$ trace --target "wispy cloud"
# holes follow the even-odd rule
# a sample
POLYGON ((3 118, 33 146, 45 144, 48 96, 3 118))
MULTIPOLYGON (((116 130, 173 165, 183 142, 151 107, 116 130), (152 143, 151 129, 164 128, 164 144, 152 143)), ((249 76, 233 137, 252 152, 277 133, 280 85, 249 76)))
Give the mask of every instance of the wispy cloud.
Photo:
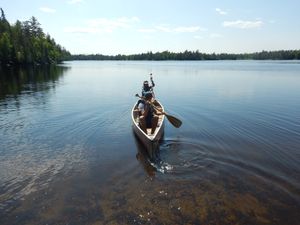
POLYGON ((219 38, 223 37, 223 35, 216 33, 212 33, 208 36, 211 38, 219 38))
MULTIPOLYGON (((64 32, 69 33, 84 33, 82 34, 87 33, 99 33, 102 31, 99 29, 88 27, 66 27, 65 29, 64 27, 64 32)), ((109 32, 108 30, 107 32, 109 32)))
POLYGON ((185 27, 178 27, 174 28, 174 31, 180 33, 186 33, 186 32, 190 33, 195 32, 200 30, 200 27, 198 26, 189 26, 185 27))
POLYGON ((218 14, 223 15, 227 15, 227 12, 222 10, 219 8, 215 8, 215 10, 218 14))
POLYGON ((84 0, 69 0, 68 3, 71 4, 75 4, 84 2, 84 0))
POLYGON ((168 26, 170 25, 158 25, 154 27, 156 28, 155 29, 159 31, 166 32, 172 32, 172 29, 168 26))
POLYGON ((224 27, 230 27, 234 28, 245 29, 258 28, 262 26, 263 24, 264 23, 260 20, 250 21, 237 20, 235 21, 224 21, 223 24, 224 27))
POLYGON ((119 18, 110 19, 106 18, 102 18, 92 19, 88 20, 86 26, 82 27, 66 27, 63 31, 70 33, 110 33, 117 29, 125 29, 130 28, 136 23, 140 21, 139 18, 135 17, 127 18, 129 17, 121 17, 119 18))
POLYGON ((205 28, 201 28, 200 26, 183 26, 175 27, 171 27, 168 25, 159 25, 154 28, 158 31, 166 32, 181 33, 192 33, 194 32, 206 30, 205 28))
POLYGON ((155 33, 157 30, 150 28, 142 28, 137 30, 140 32, 143 33, 155 33))
POLYGON ((64 31, 68 33, 111 33, 116 30, 123 29, 130 29, 135 28, 137 32, 144 33, 166 32, 167 33, 194 33, 199 31, 203 31, 208 30, 199 26, 171 26, 167 24, 163 24, 151 27, 141 28, 136 26, 142 21, 137 17, 121 17, 117 18, 101 18, 91 19, 87 20, 85 26, 65 27, 64 31))
POLYGON ((127 28, 132 27, 133 24, 138 22, 140 21, 139 18, 135 17, 129 17, 131 18, 125 17, 122 17, 113 19, 104 18, 100 18, 88 20, 88 25, 92 27, 107 28, 111 29, 122 28, 127 28))
POLYGON ((197 39, 203 39, 203 37, 199 35, 195 35, 194 38, 197 39))
POLYGON ((56 11, 57 10, 47 7, 40 7, 39 10, 46 13, 55 13, 56 11))

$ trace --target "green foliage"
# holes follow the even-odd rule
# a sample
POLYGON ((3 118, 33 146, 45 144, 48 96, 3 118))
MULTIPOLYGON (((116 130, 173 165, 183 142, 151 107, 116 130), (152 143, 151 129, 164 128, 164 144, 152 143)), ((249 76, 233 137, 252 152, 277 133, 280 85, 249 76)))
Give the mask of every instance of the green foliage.
POLYGON ((211 54, 202 53, 198 51, 186 51, 178 53, 175 53, 167 51, 160 52, 154 53, 150 52, 146 53, 130 55, 124 55, 108 56, 99 54, 93 55, 72 55, 70 59, 75 60, 252 60, 250 59, 257 60, 293 60, 300 59, 300 50, 291 50, 269 51, 264 51, 255 53, 233 54, 228 54, 224 53, 218 54, 213 53, 211 54))
POLYGON ((4 11, 1 8, 0 27, 0 65, 13 64, 52 64, 60 62, 69 58, 71 54, 59 45, 55 43, 54 39, 49 36, 44 34, 40 24, 35 17, 31 17, 30 20, 23 22, 18 21, 13 25, 9 24, 5 17, 4 11))
POLYGON ((12 53, 12 46, 10 41, 9 34, 6 32, 4 32, 0 37, 0 59, 4 62, 8 63, 10 61, 12 53))

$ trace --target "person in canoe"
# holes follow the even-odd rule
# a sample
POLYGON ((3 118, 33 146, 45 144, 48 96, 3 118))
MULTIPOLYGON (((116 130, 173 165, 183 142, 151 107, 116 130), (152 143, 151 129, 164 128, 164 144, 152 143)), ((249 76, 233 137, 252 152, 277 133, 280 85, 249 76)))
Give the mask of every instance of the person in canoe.
POLYGON ((151 102, 153 101, 153 96, 151 92, 145 92, 145 97, 144 95, 145 100, 141 100, 138 105, 138 107, 140 114, 140 126, 142 130, 146 133, 147 133, 147 128, 151 128, 151 134, 153 134, 156 128, 158 121, 159 118, 158 115, 159 114, 150 103, 151 102))
POLYGON ((150 74, 150 76, 151 86, 150 86, 148 81, 147 80, 143 82, 142 92, 142 96, 145 97, 145 94, 148 92, 152 92, 153 94, 153 89, 155 86, 155 84, 153 80, 152 74, 150 74))

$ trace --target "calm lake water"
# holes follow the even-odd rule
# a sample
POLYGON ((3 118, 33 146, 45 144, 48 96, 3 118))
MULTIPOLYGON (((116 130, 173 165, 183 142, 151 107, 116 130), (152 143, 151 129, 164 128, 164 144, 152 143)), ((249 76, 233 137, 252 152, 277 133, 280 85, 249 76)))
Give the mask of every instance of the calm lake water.
POLYGON ((300 218, 300 61, 237 61, 163 62, 75 61, 51 68, 6 69, 0 71, 0 225, 29 224, 235 224, 299 224, 300 218), (130 112, 136 100, 135 94, 141 92, 142 81, 149 79, 149 73, 153 73, 155 84, 155 93, 168 113, 182 119, 183 125, 178 130, 166 121, 165 134, 159 148, 161 157, 155 162, 150 162, 145 154, 145 149, 132 132, 130 112))

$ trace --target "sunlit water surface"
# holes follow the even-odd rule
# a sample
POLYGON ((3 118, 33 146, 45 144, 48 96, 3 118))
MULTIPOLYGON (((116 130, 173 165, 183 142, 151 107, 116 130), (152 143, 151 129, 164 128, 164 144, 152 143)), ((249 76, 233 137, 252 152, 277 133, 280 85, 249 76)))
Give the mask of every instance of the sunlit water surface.
POLYGON ((81 62, 75 61, 51 68, 1 69, 0 77, 0 224, 204 224, 299 224, 300 217, 300 63, 296 61, 245 61, 179 62, 101 62, 93 61, 81 62), (168 113, 182 119, 183 125, 178 130, 166 121, 165 134, 159 146, 160 158, 154 162, 150 162, 143 146, 135 136, 131 128, 130 111, 136 100, 135 93, 140 93, 142 81, 149 78, 148 74, 153 72, 156 97, 161 101, 168 113))

